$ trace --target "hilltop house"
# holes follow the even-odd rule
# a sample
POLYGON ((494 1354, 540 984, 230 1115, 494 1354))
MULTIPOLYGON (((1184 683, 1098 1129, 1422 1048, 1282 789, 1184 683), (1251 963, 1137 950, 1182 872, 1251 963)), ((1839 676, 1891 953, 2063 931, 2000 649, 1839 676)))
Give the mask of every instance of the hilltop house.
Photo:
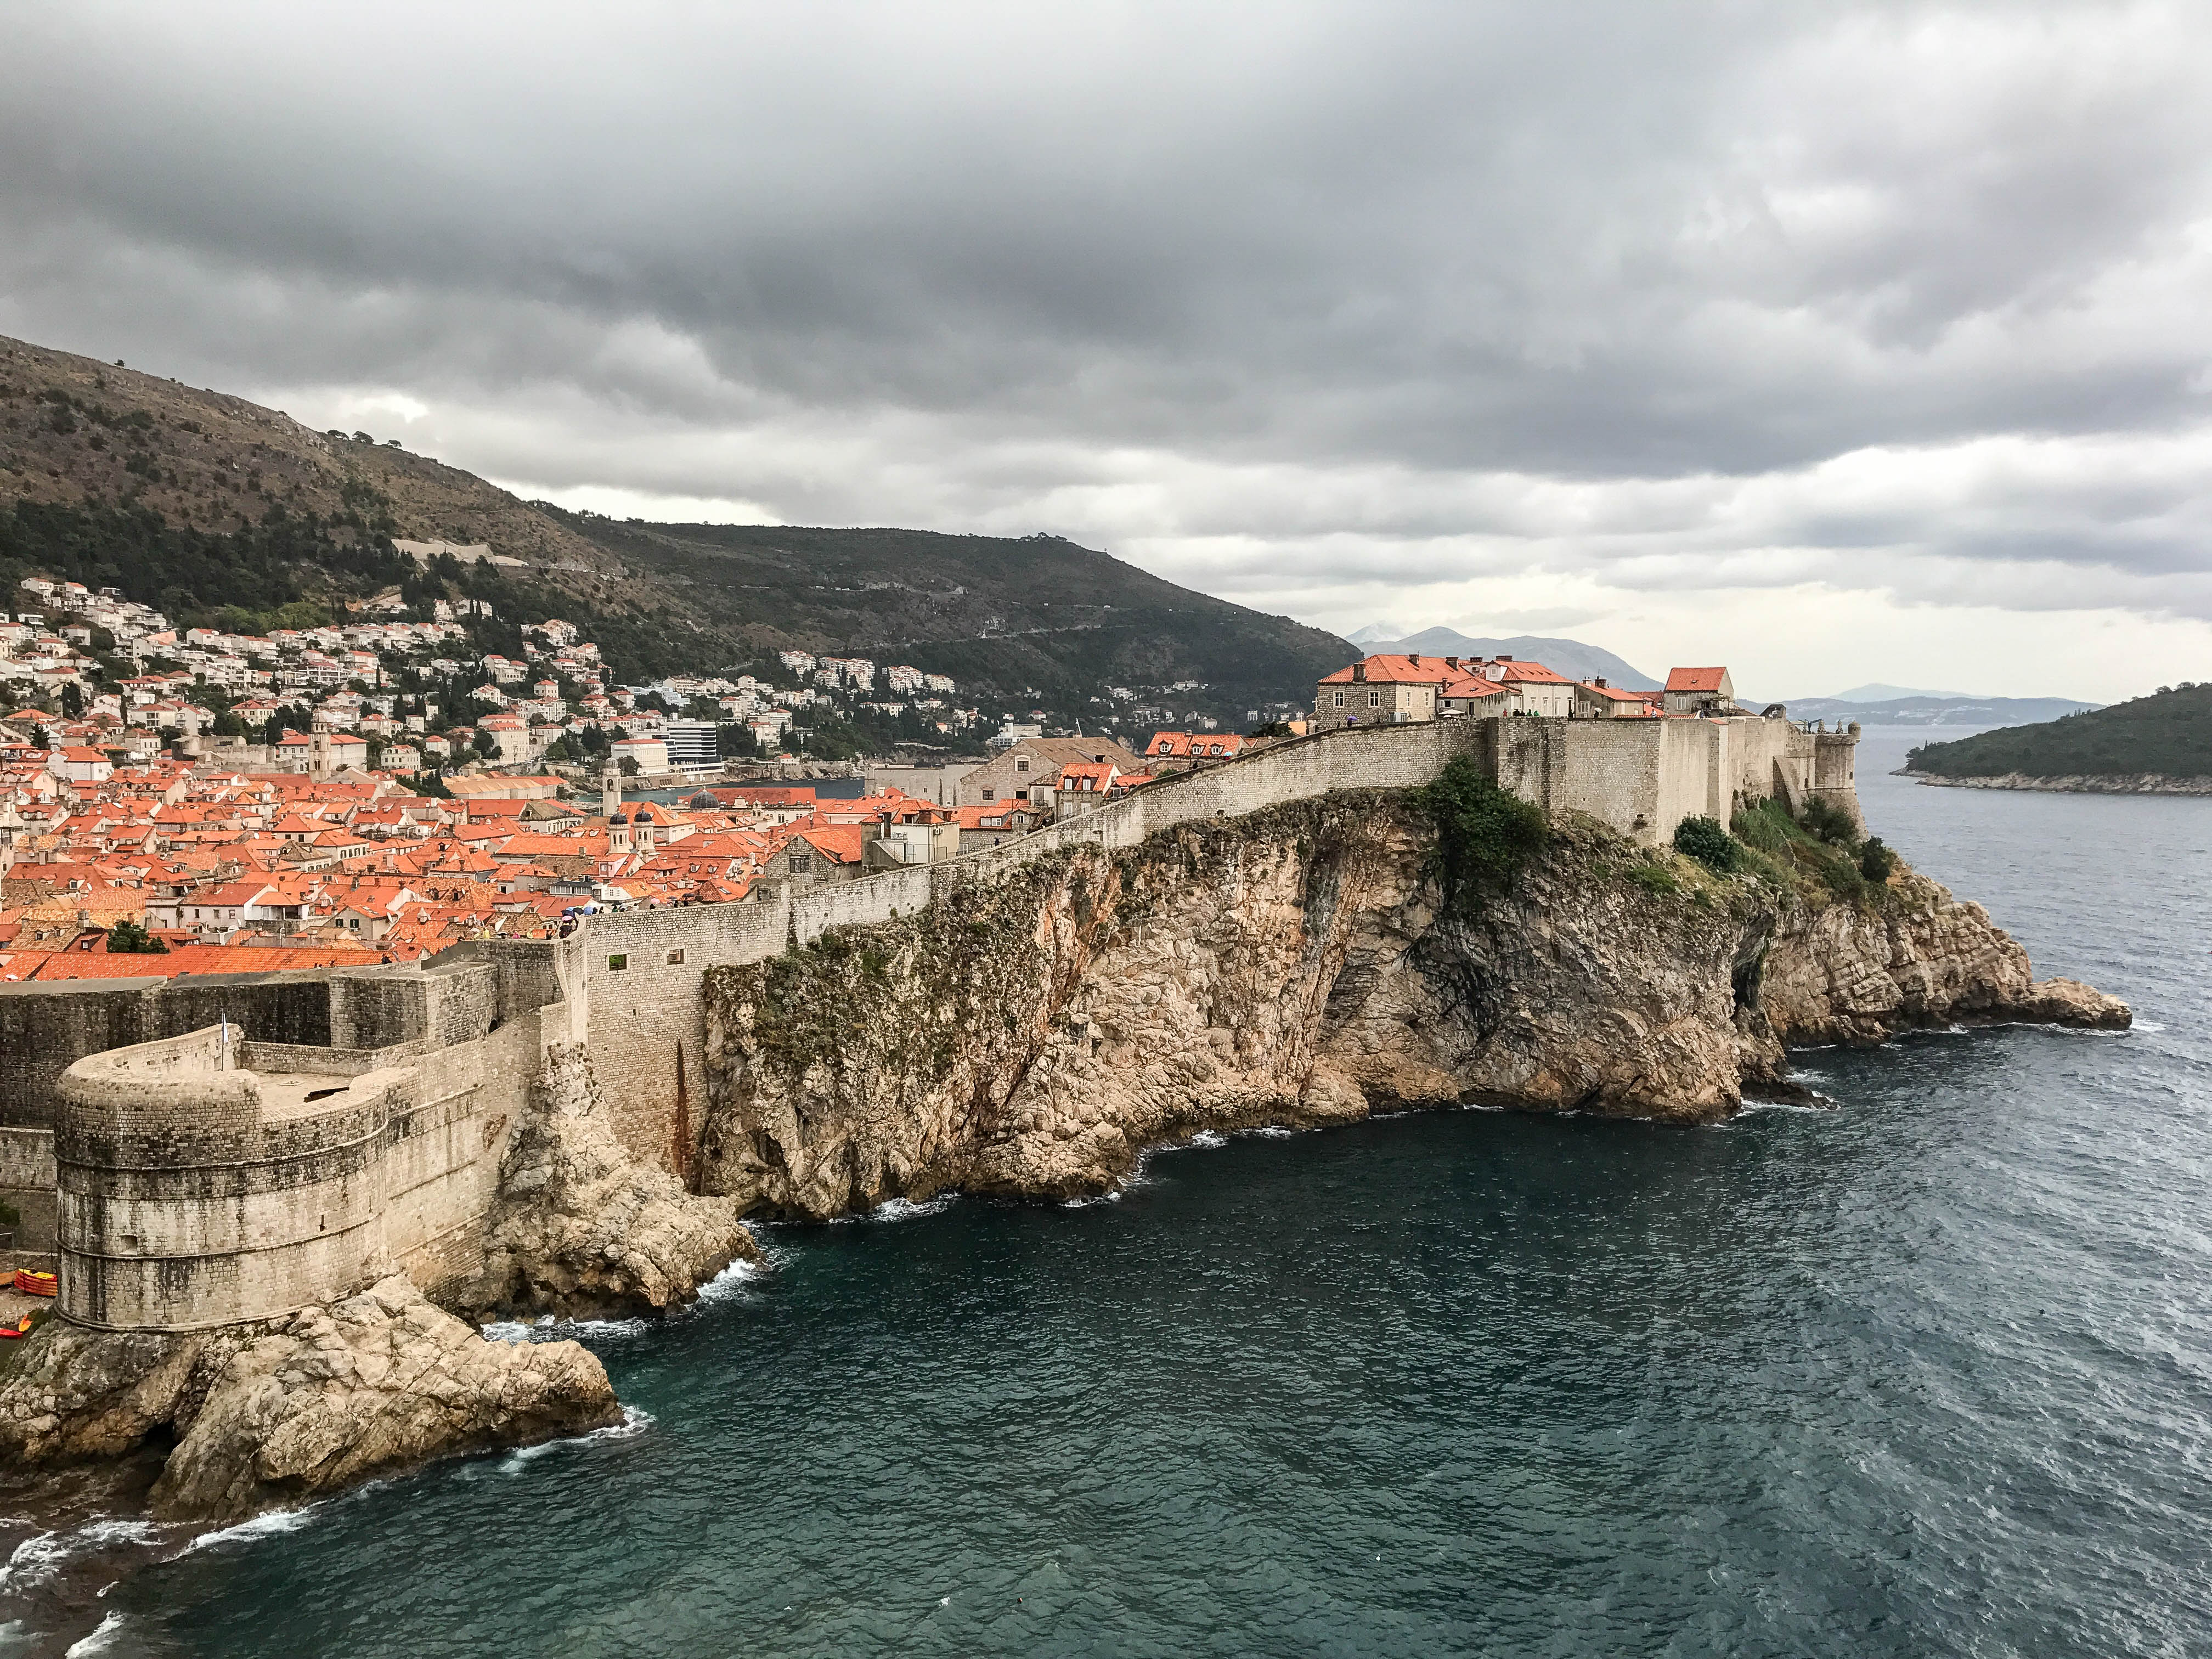
POLYGON ((1673 715, 1734 712, 1735 702, 1732 679, 1727 668, 1720 666, 1677 667, 1670 670, 1663 691, 1665 714, 1673 715))

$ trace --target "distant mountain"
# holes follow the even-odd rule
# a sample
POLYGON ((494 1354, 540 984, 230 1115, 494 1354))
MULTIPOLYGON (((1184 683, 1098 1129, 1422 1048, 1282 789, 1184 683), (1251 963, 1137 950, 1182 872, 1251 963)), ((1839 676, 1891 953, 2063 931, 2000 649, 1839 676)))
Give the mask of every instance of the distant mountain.
POLYGON ((1377 621, 1345 636, 1350 643, 1365 647, 1378 642, 1389 643, 1407 635, 1410 631, 1401 624, 1388 621, 1377 621))
POLYGON ((1571 678, 1605 678, 1611 684, 1632 690, 1657 690, 1661 684, 1610 652, 1572 640, 1523 635, 1509 638, 1473 638, 1439 626, 1407 637, 1378 641, 1361 637, 1375 631, 1365 628, 1351 639, 1371 654, 1410 654, 1494 657, 1501 655, 1538 661, 1571 678))
POLYGON ((1874 703, 1910 699, 1933 699, 1972 700, 1972 694, 1899 687, 1880 683, 1869 683, 1836 693, 1825 699, 1807 698, 1805 702, 1823 701, 1842 703, 1874 703))
MULTIPOLYGON (((2083 701, 2050 698, 1950 697, 1915 694, 1888 700, 1846 701, 1841 698, 1813 698, 1787 702, 1790 714, 1796 719, 1850 721, 1869 725, 2014 726, 2049 720, 2100 707, 2083 701)), ((1759 707, 1758 699, 1743 698, 1747 706, 1759 707)))
POLYGON ((1923 745, 1911 753, 1907 770, 1946 778, 2053 778, 2202 780, 2212 777, 2212 684, 2187 684, 2121 703, 2041 723, 1986 732, 1953 742, 1923 745))

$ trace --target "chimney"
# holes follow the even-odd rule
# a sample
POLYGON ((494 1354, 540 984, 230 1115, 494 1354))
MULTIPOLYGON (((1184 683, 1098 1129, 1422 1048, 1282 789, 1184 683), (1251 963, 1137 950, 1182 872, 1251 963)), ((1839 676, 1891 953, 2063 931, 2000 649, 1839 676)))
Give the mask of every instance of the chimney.
POLYGON ((1457 655, 1447 655, 1444 660, 1449 666, 1455 671, 1460 667, 1460 659, 1457 655))
POLYGON ((1516 659, 1510 655, 1500 653, 1494 660, 1502 663, 1511 663, 1516 659))
POLYGON ((1602 689, 1607 687, 1607 680, 1602 677, 1597 677, 1593 683, 1596 688, 1602 689))
POLYGON ((1352 677, 1355 682, 1364 682, 1365 676, 1365 664, 1364 660, 1352 665, 1352 677))

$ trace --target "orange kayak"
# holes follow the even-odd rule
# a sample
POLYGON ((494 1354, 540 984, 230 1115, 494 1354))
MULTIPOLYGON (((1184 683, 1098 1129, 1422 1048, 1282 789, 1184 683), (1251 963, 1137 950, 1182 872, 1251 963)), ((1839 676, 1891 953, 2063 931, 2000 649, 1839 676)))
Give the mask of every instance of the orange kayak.
POLYGON ((29 1334, 32 1328, 32 1319, 26 1314, 16 1327, 0 1326, 0 1340, 12 1340, 20 1339, 29 1334))
POLYGON ((37 1273, 18 1269, 15 1274, 15 1287, 18 1291, 36 1296, 52 1297, 58 1295, 58 1277, 52 1273, 37 1273))

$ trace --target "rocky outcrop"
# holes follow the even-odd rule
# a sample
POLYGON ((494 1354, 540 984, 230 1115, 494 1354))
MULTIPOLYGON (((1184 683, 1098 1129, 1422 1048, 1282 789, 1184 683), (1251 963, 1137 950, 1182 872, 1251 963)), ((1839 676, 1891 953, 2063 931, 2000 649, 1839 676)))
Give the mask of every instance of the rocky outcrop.
POLYGON ((1974 902, 1957 900, 1938 883, 1903 870, 1889 882, 1882 904, 1871 909, 1840 903, 1788 912, 1762 978, 1761 1005, 1784 1040, 1798 1043, 1875 1042, 1908 1028, 2020 1021, 2100 1029, 2124 1029, 2132 1018, 2126 1004, 2070 979, 2033 980, 2028 954, 1974 902))
POLYGON ((404 1278, 393 1277, 346 1299, 279 1320, 196 1334, 103 1333, 52 1319, 21 1346, 0 1383, 0 1454, 21 1465, 121 1455, 160 1434, 176 1439, 150 1498, 161 1518, 225 1521, 313 1498, 362 1480, 453 1454, 574 1434, 619 1421, 620 1411, 600 1361, 575 1342, 495 1343, 427 1301, 404 1278))
POLYGON ((1785 1042, 1873 1041, 1907 1025, 2025 1018, 2123 1025, 2125 1006, 2068 981, 2031 982, 2025 953, 1981 911, 1910 872, 1856 902, 1820 902, 1753 875, 1723 879, 1679 858, 1655 859, 1589 820, 1567 816, 1506 894, 1448 915, 1431 872, 1431 832, 1401 796, 1346 793, 1175 831, 1124 851, 1079 848, 956 890, 915 917, 833 932, 799 951, 708 974, 708 1098, 701 1182, 748 1211, 815 1218, 950 1188, 1061 1198, 1110 1188, 1147 1146, 1202 1127, 1342 1121, 1377 1107, 1468 1102, 1704 1121, 1737 1110, 1747 1091, 1789 1089, 1785 1042))
POLYGON ((729 1197, 692 1195, 674 1175, 634 1162, 619 1142, 599 1098, 583 1045, 555 1045, 502 1162, 499 1194, 488 1227, 482 1277, 458 1295, 459 1304, 473 1312, 553 1311, 580 1317, 666 1311, 735 1259, 757 1259, 758 1250, 729 1197))
POLYGON ((1949 776, 1917 771, 1909 767, 1898 772, 1930 787, 2063 793, 2126 793, 2191 795, 2212 794, 2212 777, 2176 776, 2156 773, 2112 775, 2073 775, 2044 777, 2017 773, 1987 775, 1949 776))

